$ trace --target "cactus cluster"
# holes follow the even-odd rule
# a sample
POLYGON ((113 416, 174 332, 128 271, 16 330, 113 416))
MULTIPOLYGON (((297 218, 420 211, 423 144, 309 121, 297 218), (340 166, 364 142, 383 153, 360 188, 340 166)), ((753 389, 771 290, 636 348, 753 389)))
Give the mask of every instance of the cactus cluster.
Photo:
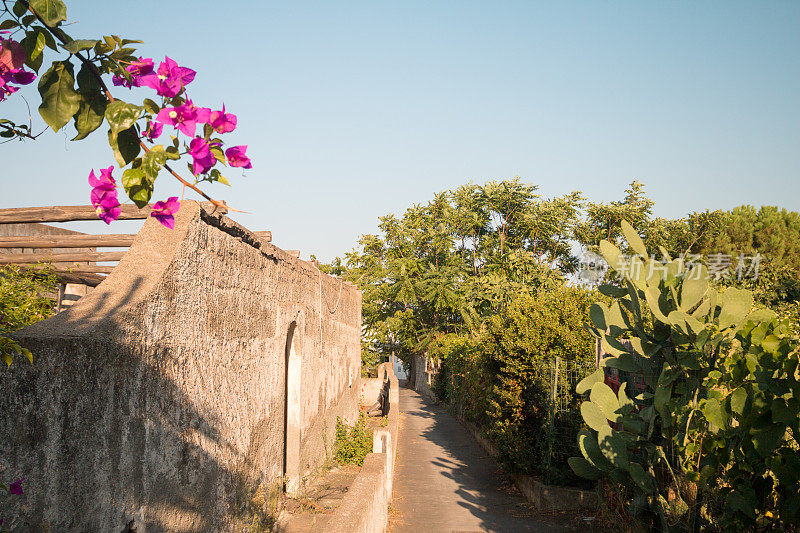
MULTIPOLYGON (((712 287, 705 265, 687 265, 682 258, 671 259, 664 249, 662 262, 650 256, 636 231, 624 220, 621 227, 633 255, 625 257, 613 243, 602 241, 600 252, 617 275, 618 283, 608 283, 598 288, 612 303, 593 303, 588 328, 600 341, 606 355, 600 366, 618 369, 622 375, 635 376, 645 383, 643 392, 623 382, 616 393, 605 383, 603 367, 580 382, 576 392, 589 395, 580 410, 587 428, 578 437, 582 456, 570 458, 569 463, 575 473, 589 479, 607 478, 632 489, 631 512, 658 522, 662 530, 683 530, 696 523, 704 512, 697 492, 717 486, 720 491, 711 496, 723 499, 727 524, 748 525, 747 520, 773 520, 780 509, 757 516, 760 495, 752 492, 743 480, 741 490, 731 476, 730 460, 750 461, 739 469, 768 481, 775 477, 775 469, 795 472, 793 460, 786 450, 798 445, 789 438, 800 434, 798 420, 800 385, 797 367, 797 339, 791 339, 770 310, 753 310, 753 293, 732 287, 719 291, 712 287), (770 393, 768 380, 784 379, 784 387, 770 393), (773 405, 784 406, 781 417, 769 413, 773 405), (745 416, 745 406, 752 407, 745 416)), ((786 476, 786 502, 798 494, 797 482, 786 476)), ((784 518, 797 515, 797 509, 783 506, 784 518)))

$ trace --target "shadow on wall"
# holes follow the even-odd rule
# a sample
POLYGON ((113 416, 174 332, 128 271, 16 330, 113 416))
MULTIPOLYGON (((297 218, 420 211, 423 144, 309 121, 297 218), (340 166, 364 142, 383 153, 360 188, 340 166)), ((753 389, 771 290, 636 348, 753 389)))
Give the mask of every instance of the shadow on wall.
MULTIPOLYGON (((220 437, 220 420, 198 410, 164 371, 163 362, 182 359, 179 351, 167 347, 143 346, 136 351, 117 339, 135 336, 124 324, 107 321, 92 336, 39 336, 22 333, 19 338, 35 353, 34 365, 19 364, 0 375, 0 440, 5 446, 0 461, 0 480, 7 482, 25 477, 24 495, 4 501, 2 520, 20 531, 32 531, 49 526, 53 531, 121 531, 129 525, 147 531, 207 531, 222 528, 232 509, 226 508, 227 502, 236 501, 237 486, 253 472, 234 472, 223 466, 219 458, 236 458, 235 448, 220 437)), ((122 297, 113 306, 99 294, 88 314, 114 316, 128 299, 122 297)), ((82 330, 83 320, 70 318, 69 309, 61 318, 66 329, 82 330)), ((142 278, 134 280, 131 293, 141 285, 142 278)))

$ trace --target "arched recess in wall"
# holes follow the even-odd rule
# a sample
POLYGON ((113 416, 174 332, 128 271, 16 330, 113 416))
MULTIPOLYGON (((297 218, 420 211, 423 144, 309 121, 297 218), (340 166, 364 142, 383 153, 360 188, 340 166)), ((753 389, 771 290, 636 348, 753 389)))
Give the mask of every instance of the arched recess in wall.
POLYGON ((291 496, 296 496, 300 487, 300 436, 301 416, 300 397, 301 359, 295 334, 297 323, 292 321, 288 329, 285 350, 284 409, 284 434, 283 473, 286 493, 291 496))

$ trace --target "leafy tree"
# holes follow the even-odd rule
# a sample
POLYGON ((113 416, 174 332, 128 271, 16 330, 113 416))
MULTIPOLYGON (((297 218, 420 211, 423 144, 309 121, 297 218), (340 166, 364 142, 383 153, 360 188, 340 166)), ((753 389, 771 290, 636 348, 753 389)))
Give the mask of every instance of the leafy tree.
POLYGON ((391 214, 380 218, 381 235, 365 235, 360 239, 358 248, 346 255, 346 277, 362 288, 364 336, 368 349, 381 354, 395 353, 410 366, 414 366, 414 354, 423 354, 436 335, 467 332, 479 327, 493 313, 505 307, 516 297, 530 293, 541 285, 558 283, 576 264, 571 252, 569 238, 578 219, 582 198, 578 192, 548 201, 536 195, 536 188, 515 178, 481 185, 470 184, 436 194, 427 204, 412 205, 401 218, 391 214))

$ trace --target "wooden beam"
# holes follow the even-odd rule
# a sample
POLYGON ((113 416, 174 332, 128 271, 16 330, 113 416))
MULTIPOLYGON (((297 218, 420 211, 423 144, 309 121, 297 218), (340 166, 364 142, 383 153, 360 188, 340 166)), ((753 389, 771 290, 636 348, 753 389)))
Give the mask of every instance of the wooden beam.
POLYGON ((83 248, 106 247, 129 247, 135 238, 135 234, 110 234, 108 235, 56 235, 34 236, 18 236, 0 237, 0 248, 83 248))
MULTIPOLYGON (((50 272, 57 277, 61 283, 70 283, 88 285, 86 286, 95 287, 101 283, 106 277, 91 273, 87 273, 79 274, 56 269, 52 269, 50 272)), ((19 267, 25 270, 39 270, 35 267, 19 267)), ((61 292, 64 288, 60 288, 59 298, 61 298, 61 292)))
POLYGON ((19 254, 15 253, 11 254, 0 254, 0 264, 34 264, 42 262, 55 262, 59 263, 68 262, 86 262, 109 261, 118 261, 122 259, 126 252, 76 252, 74 253, 38 254, 19 254))
MULTIPOLYGON (((86 220, 99 220, 97 213, 92 205, 82 205, 78 206, 55 206, 0 209, 0 224, 11 223, 31 223, 54 222, 64 222, 86 220)), ((140 209, 131 204, 121 206, 120 220, 146 219, 150 214, 151 210, 150 206, 140 209)))
POLYGON ((252 233, 264 240, 268 242, 271 242, 272 238, 272 232, 270 231, 254 231, 252 233))
MULTIPOLYGON (((109 274, 114 270, 115 266, 78 266, 74 267, 64 266, 59 266, 58 269, 77 274, 89 274, 93 273, 100 274, 109 274)), ((47 265, 28 265, 20 268, 33 269, 43 269, 47 268, 54 269, 54 267, 50 267, 47 265)))

